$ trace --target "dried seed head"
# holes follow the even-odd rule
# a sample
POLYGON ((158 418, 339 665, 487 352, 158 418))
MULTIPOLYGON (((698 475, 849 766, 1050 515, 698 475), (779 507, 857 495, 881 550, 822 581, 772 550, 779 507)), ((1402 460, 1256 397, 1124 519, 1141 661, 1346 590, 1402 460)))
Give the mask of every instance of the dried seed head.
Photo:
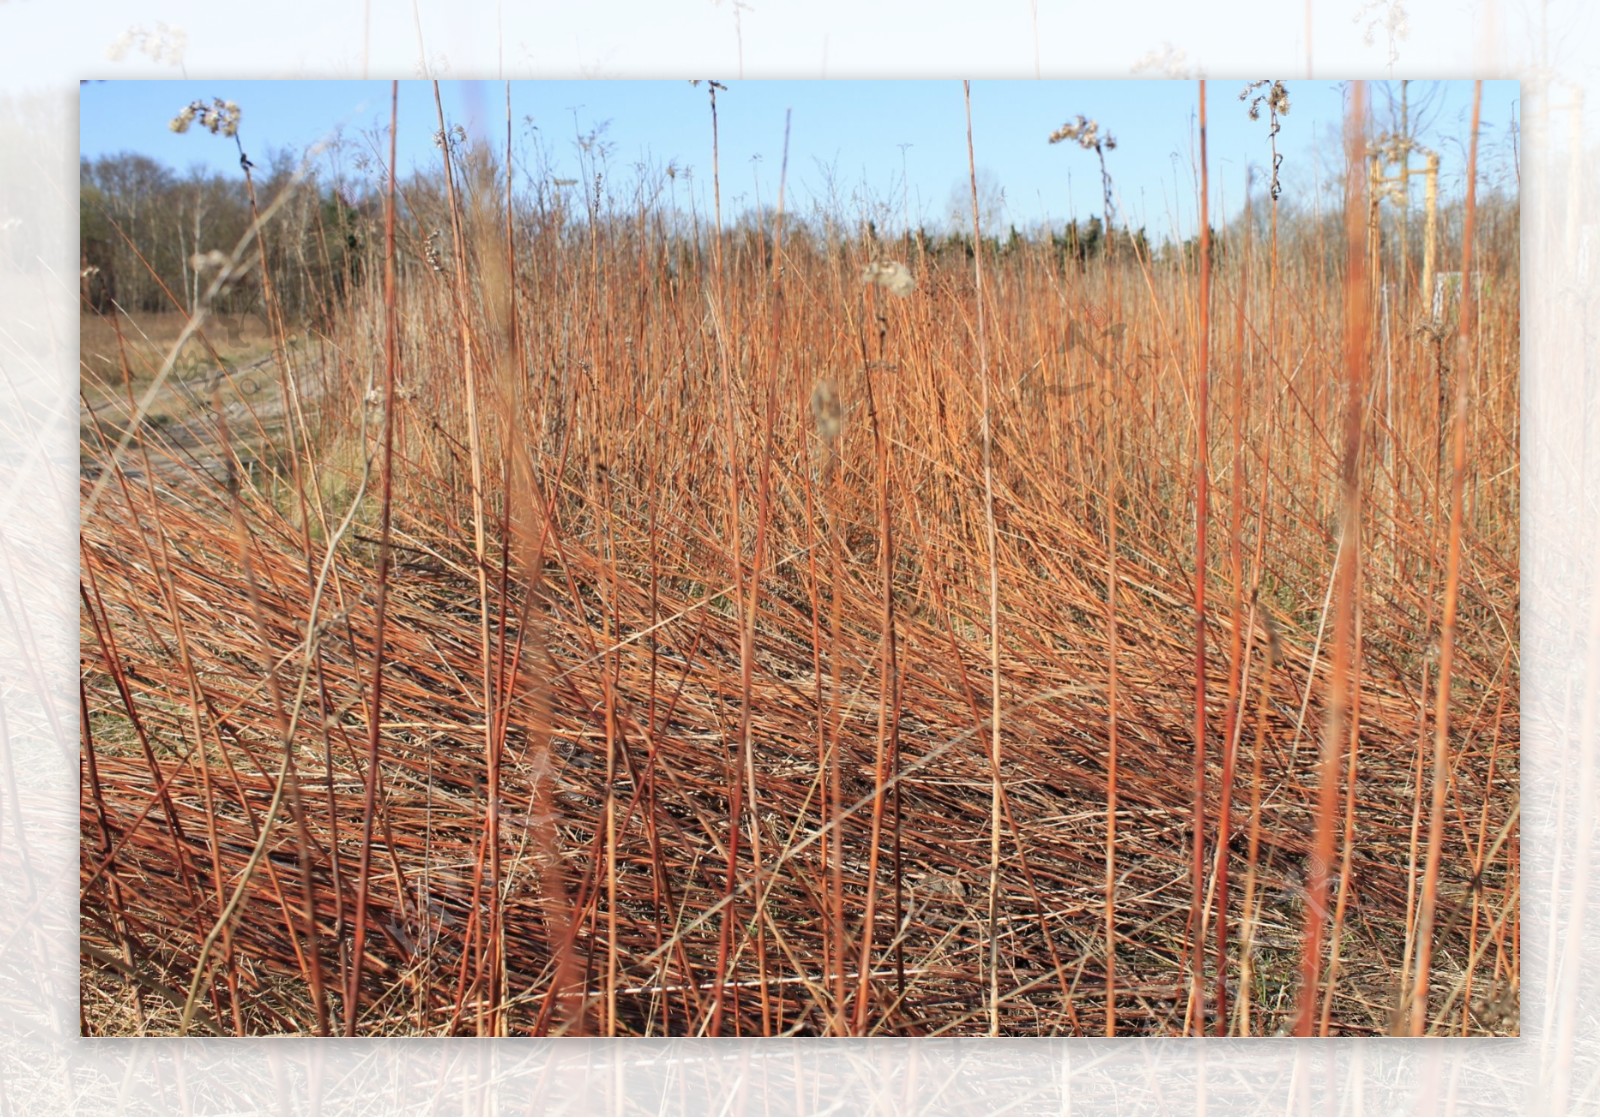
POLYGON ((1289 98, 1284 83, 1280 80, 1274 82, 1269 93, 1269 105, 1272 111, 1280 115, 1287 115, 1290 109, 1289 98))
POLYGON ((428 264, 435 273, 442 274, 446 271, 442 254, 435 241, 442 236, 442 230, 436 228, 430 232, 425 242, 425 256, 428 264))
POLYGON ((866 284, 876 284, 897 297, 906 297, 915 287, 915 281, 905 265, 896 261, 880 260, 868 264, 862 271, 862 282, 866 284))
POLYGON ((1131 72, 1155 71, 1170 79, 1186 79, 1200 76, 1200 70, 1187 66, 1187 54, 1183 49, 1177 48, 1169 41, 1164 41, 1160 49, 1148 52, 1133 64, 1131 72))
POLYGON ((215 97, 210 104, 197 100, 184 107, 169 123, 169 128, 177 134, 186 132, 197 118, 201 125, 214 135, 218 134, 232 138, 236 137, 242 112, 236 103, 215 97))
POLYGON ((467 143, 467 135, 463 126, 458 124, 450 127, 448 131, 436 130, 433 134, 433 145, 443 150, 449 150, 453 151, 467 143))
POLYGON ((1249 101, 1248 113, 1252 120, 1259 120, 1262 106, 1266 106, 1271 114, 1275 116, 1287 115, 1290 107, 1289 96, 1282 80, 1260 79, 1247 84, 1238 97, 1242 101, 1249 101), (1263 86, 1268 87, 1265 93, 1256 93, 1263 86))
POLYGON ((1262 610, 1260 614, 1266 632, 1269 664, 1278 664, 1282 662, 1282 650, 1280 633, 1276 622, 1269 611, 1262 610))
POLYGON ((1382 32, 1387 40, 1389 59, 1391 65, 1399 58, 1398 43, 1409 38, 1409 18, 1402 0, 1366 0, 1351 18, 1353 23, 1361 24, 1364 20, 1363 41, 1366 46, 1375 45, 1378 33, 1382 32))
POLYGON ((819 441, 815 446, 815 461, 819 480, 825 482, 832 478, 840 457, 838 443, 843 424, 843 408, 841 399, 833 382, 827 379, 817 381, 812 394, 810 404, 814 422, 819 441))
POLYGON ((831 444, 836 441, 842 430, 842 405, 836 388, 831 380, 824 379, 817 382, 812 394, 810 404, 817 433, 824 443, 831 444))
POLYGON ((1277 150, 1276 138, 1281 128, 1280 118, 1289 112, 1289 98, 1286 88, 1281 80, 1260 79, 1248 83, 1238 96, 1241 101, 1249 101, 1248 113, 1252 120, 1259 120, 1262 104, 1268 108, 1270 121, 1269 137, 1272 147, 1271 197, 1275 201, 1281 196, 1282 186, 1279 173, 1283 162, 1283 154, 1277 150), (1263 86, 1268 87, 1265 93, 1257 93, 1263 86))
POLYGON ((187 34, 182 28, 169 25, 158 21, 153 32, 141 25, 128 28, 111 44, 106 53, 111 61, 122 61, 130 51, 136 49, 155 62, 175 66, 181 66, 187 44, 187 34))
POLYGON ((1079 114, 1074 121, 1067 122, 1049 136, 1049 142, 1053 144, 1069 140, 1075 142, 1085 150, 1116 150, 1116 141, 1108 131, 1102 137, 1099 122, 1086 118, 1083 114, 1079 114))

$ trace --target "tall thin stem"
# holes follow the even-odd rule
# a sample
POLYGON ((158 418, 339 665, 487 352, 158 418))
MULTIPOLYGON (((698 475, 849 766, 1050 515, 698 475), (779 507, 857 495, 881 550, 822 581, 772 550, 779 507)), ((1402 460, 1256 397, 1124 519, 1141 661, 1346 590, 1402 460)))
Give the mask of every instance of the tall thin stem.
POLYGON ((990 1035, 999 1034, 999 975, 998 940, 999 874, 1003 809, 1003 791, 1001 783, 1001 687, 998 606, 998 548, 994 509, 990 383, 985 332, 981 221, 979 211, 971 117, 970 82, 964 81, 971 206, 974 235, 974 260, 976 315, 982 419, 982 449, 985 495, 985 519, 988 556, 991 692, 991 715, 990 756, 991 772, 990 867, 988 897, 989 970, 988 1009, 990 1035))
POLYGON ((1435 698, 1432 796, 1419 921, 1416 974, 1411 995, 1409 1028, 1412 1035, 1424 1033, 1427 1020, 1427 1002, 1446 802, 1450 776, 1449 737, 1449 709, 1456 640, 1456 625, 1461 573, 1462 524, 1466 462, 1466 433, 1476 294, 1471 270, 1476 196, 1475 190, 1482 84, 1475 82, 1462 239, 1461 304, 1455 366, 1456 389, 1452 457, 1451 509, 1437 689, 1435 698))
POLYGON ((1360 506, 1359 469, 1371 325, 1366 228, 1365 85, 1358 82, 1353 85, 1346 125, 1345 266, 1343 359, 1345 390, 1344 440, 1341 458, 1341 523, 1333 589, 1334 645, 1328 704, 1319 768, 1314 840, 1308 876, 1299 999, 1294 1031, 1296 1036, 1311 1036, 1316 1009, 1333 861, 1340 766, 1349 712, 1356 608, 1356 570, 1360 546, 1360 506))
POLYGON ((1206 667, 1206 612, 1205 589, 1209 475, 1208 389, 1210 364, 1209 321, 1212 250, 1209 222, 1205 81, 1199 81, 1200 248, 1198 353, 1196 372, 1196 458, 1195 471, 1196 535, 1194 596, 1195 608, 1194 714, 1190 944, 1191 986, 1186 1031, 1203 1029, 1205 996, 1203 988, 1206 933, 1203 899, 1205 827, 1206 667))
POLYGON ((372 834, 380 776, 379 761, 388 573, 391 555, 393 430, 398 332, 395 298, 396 147, 398 104, 398 81, 392 84, 389 172, 385 227, 384 301, 385 307, 385 378, 383 446, 380 473, 380 518, 374 629, 375 633, 369 713, 363 828, 352 951, 354 961, 345 995, 345 1035, 354 1036, 360 1001, 360 984, 363 972, 372 849, 372 834))

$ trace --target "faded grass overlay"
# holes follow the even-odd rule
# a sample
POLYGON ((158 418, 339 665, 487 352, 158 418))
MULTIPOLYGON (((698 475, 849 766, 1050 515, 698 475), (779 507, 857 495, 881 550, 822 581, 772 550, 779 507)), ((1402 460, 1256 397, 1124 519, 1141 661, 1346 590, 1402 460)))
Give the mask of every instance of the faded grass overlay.
MULTIPOLYGON (((1503 192, 1429 211, 1409 243, 1380 200, 1385 161, 1367 135, 1357 89, 1344 214, 1259 212, 1182 245, 1128 235, 1111 209, 1113 137, 1081 116, 1052 135, 1096 156, 1107 207, 1094 224, 1035 240, 974 230, 887 237, 841 213, 737 223, 668 208, 664 179, 561 194, 507 188, 509 152, 439 116, 435 169, 343 186, 328 204, 314 180, 256 182, 246 157, 249 107, 195 102, 173 120, 238 144, 253 225, 235 250, 190 253, 171 277, 118 217, 120 179, 100 169, 84 197, 125 249, 83 267, 81 904, 84 1032, 333 1035, 1504 1035, 1517 1032, 1520 989, 1518 455, 1521 329, 1518 199, 1503 192), (260 331, 227 320, 242 288, 256 293, 260 331), (1458 292, 1431 275, 1446 254, 1475 279, 1458 292)), ((712 138, 727 86, 704 84, 712 138)), ((1292 110, 1280 84, 1263 95, 1273 121, 1292 110)))

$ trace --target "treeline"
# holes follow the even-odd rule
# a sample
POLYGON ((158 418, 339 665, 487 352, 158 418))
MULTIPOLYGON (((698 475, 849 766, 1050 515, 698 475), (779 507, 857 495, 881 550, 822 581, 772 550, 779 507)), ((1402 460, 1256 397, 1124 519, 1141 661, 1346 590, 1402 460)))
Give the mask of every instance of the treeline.
MULTIPOLYGON (((1279 217, 1279 259, 1286 268, 1312 271, 1322 283, 1342 279, 1346 252, 1343 210, 1335 206, 1312 210, 1304 207, 1287 208, 1279 217)), ((1476 200, 1473 271, 1496 282, 1515 283, 1520 279, 1520 197, 1502 187, 1481 189, 1476 200)), ((1403 237, 1400 208, 1387 202, 1379 208, 1378 256, 1384 281, 1389 284, 1403 276, 1407 287, 1419 291, 1424 264, 1426 215, 1419 198, 1407 213, 1403 237)), ((1233 262, 1247 243, 1263 262, 1270 237, 1270 205, 1259 201, 1247 217, 1242 213, 1215 234, 1213 252, 1224 267, 1233 262)), ((1434 268, 1436 276, 1455 272, 1461 267, 1465 201, 1458 198, 1440 204, 1436 217, 1434 268)))
MULTIPOLYGON (((1134 231, 1114 229, 1107 233, 1099 216, 1093 216, 1083 223, 1075 219, 1058 228, 1042 227, 1025 232, 1011 223, 1005 236, 984 236, 985 255, 997 260, 1045 250, 1060 263, 1084 267, 1091 261, 1119 254, 1137 254, 1149 260, 1151 247, 1144 227, 1134 231)), ((971 259, 974 254, 974 241, 970 233, 957 230, 940 233, 921 226, 908 239, 919 254, 939 258, 959 256, 971 259)), ((877 239, 877 231, 869 222, 869 238, 877 239)))
MULTIPOLYGON (((253 224, 250 194, 243 176, 193 170, 184 176, 141 154, 80 160, 83 297, 89 309, 104 313, 114 305, 144 313, 196 307, 216 277, 207 256, 231 253, 253 224)), ((382 200, 378 183, 330 185, 313 173, 297 179, 298 158, 280 150, 255 171, 257 210, 272 213, 262 241, 275 296, 284 313, 295 321, 322 320, 369 275, 380 275, 382 200)), ((714 222, 702 213, 639 203, 652 192, 641 182, 632 199, 525 171, 512 205, 520 256, 538 242, 590 256, 612 254, 620 243, 631 245, 652 280, 676 284, 708 269, 714 256, 714 222)), ((1098 216, 984 235, 984 257, 998 267, 1043 268, 1064 278, 1108 265, 1192 270, 1198 265, 1199 237, 1152 242, 1145 229, 1107 228, 1098 216)), ((900 259, 914 269, 970 263, 975 248, 970 230, 918 228, 889 235, 869 220, 852 223, 821 211, 784 216, 785 251, 794 258, 836 256, 843 266, 859 265, 862 257, 900 259)), ((451 226, 442 172, 415 173, 399 185, 402 271, 444 270, 450 266, 451 226)), ((1284 203, 1278 215, 1279 256, 1288 266, 1337 277, 1344 262, 1343 219, 1336 207, 1318 209, 1284 203)), ((1478 201, 1480 268, 1500 276, 1517 274, 1520 225, 1518 197, 1491 189, 1478 201)), ((773 212, 747 212, 726 221, 721 245, 726 266, 743 275, 771 271, 773 212)), ((1212 231, 1212 259, 1225 271, 1242 261, 1244 247, 1264 254, 1270 238, 1269 204, 1263 199, 1212 231)), ((485 152, 456 153, 458 189, 497 210, 504 204, 500 173, 485 152)), ((222 291, 212 308, 226 314, 263 312, 257 253, 250 245, 244 274, 222 291)), ((1461 202, 1440 207, 1436 270, 1451 271, 1460 259, 1461 202)), ((1410 213, 1406 272, 1415 284, 1423 251, 1423 215, 1417 206, 1410 213)), ((1398 268, 1398 213, 1386 205, 1381 215, 1385 269, 1398 268)))
MULTIPOLYGON (((154 312, 197 307, 216 277, 216 253, 229 257, 255 222, 250 195, 244 176, 194 170, 183 176, 144 155, 128 153, 80 161, 80 263, 84 298, 90 309, 103 313, 114 303, 127 311, 154 312)), ((314 175, 296 182, 297 158, 280 150, 255 172, 256 212, 272 212, 262 244, 274 293, 285 313, 302 319, 324 314, 364 277, 377 206, 319 182, 314 175)), ((249 314, 262 310, 259 255, 253 243, 242 257, 242 273, 220 293, 213 308, 225 313, 249 314)))

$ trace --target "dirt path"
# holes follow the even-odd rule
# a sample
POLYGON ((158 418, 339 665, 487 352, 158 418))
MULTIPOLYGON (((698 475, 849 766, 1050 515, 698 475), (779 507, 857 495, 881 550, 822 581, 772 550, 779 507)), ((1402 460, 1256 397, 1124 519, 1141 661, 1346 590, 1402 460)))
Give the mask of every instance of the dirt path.
MULTIPOLYGON (((170 374, 150 398, 140 419, 140 432, 121 452, 118 460, 130 478, 142 477, 145 459, 141 449, 156 451, 149 458, 160 480, 169 484, 190 479, 197 470, 220 484, 227 482, 228 458, 222 447, 224 432, 242 466, 249 469, 280 443, 288 409, 283 378, 273 354, 237 364, 229 363, 208 370, 170 374)), ((103 439, 114 444, 125 436, 130 421, 127 399, 108 396, 95 400, 80 396, 80 436, 86 451, 103 439)), ((305 354, 292 347, 290 352, 295 371, 295 390, 302 413, 313 415, 323 390, 322 379, 305 361, 305 354)), ((81 476, 94 479, 104 470, 100 455, 81 454, 81 476)))

